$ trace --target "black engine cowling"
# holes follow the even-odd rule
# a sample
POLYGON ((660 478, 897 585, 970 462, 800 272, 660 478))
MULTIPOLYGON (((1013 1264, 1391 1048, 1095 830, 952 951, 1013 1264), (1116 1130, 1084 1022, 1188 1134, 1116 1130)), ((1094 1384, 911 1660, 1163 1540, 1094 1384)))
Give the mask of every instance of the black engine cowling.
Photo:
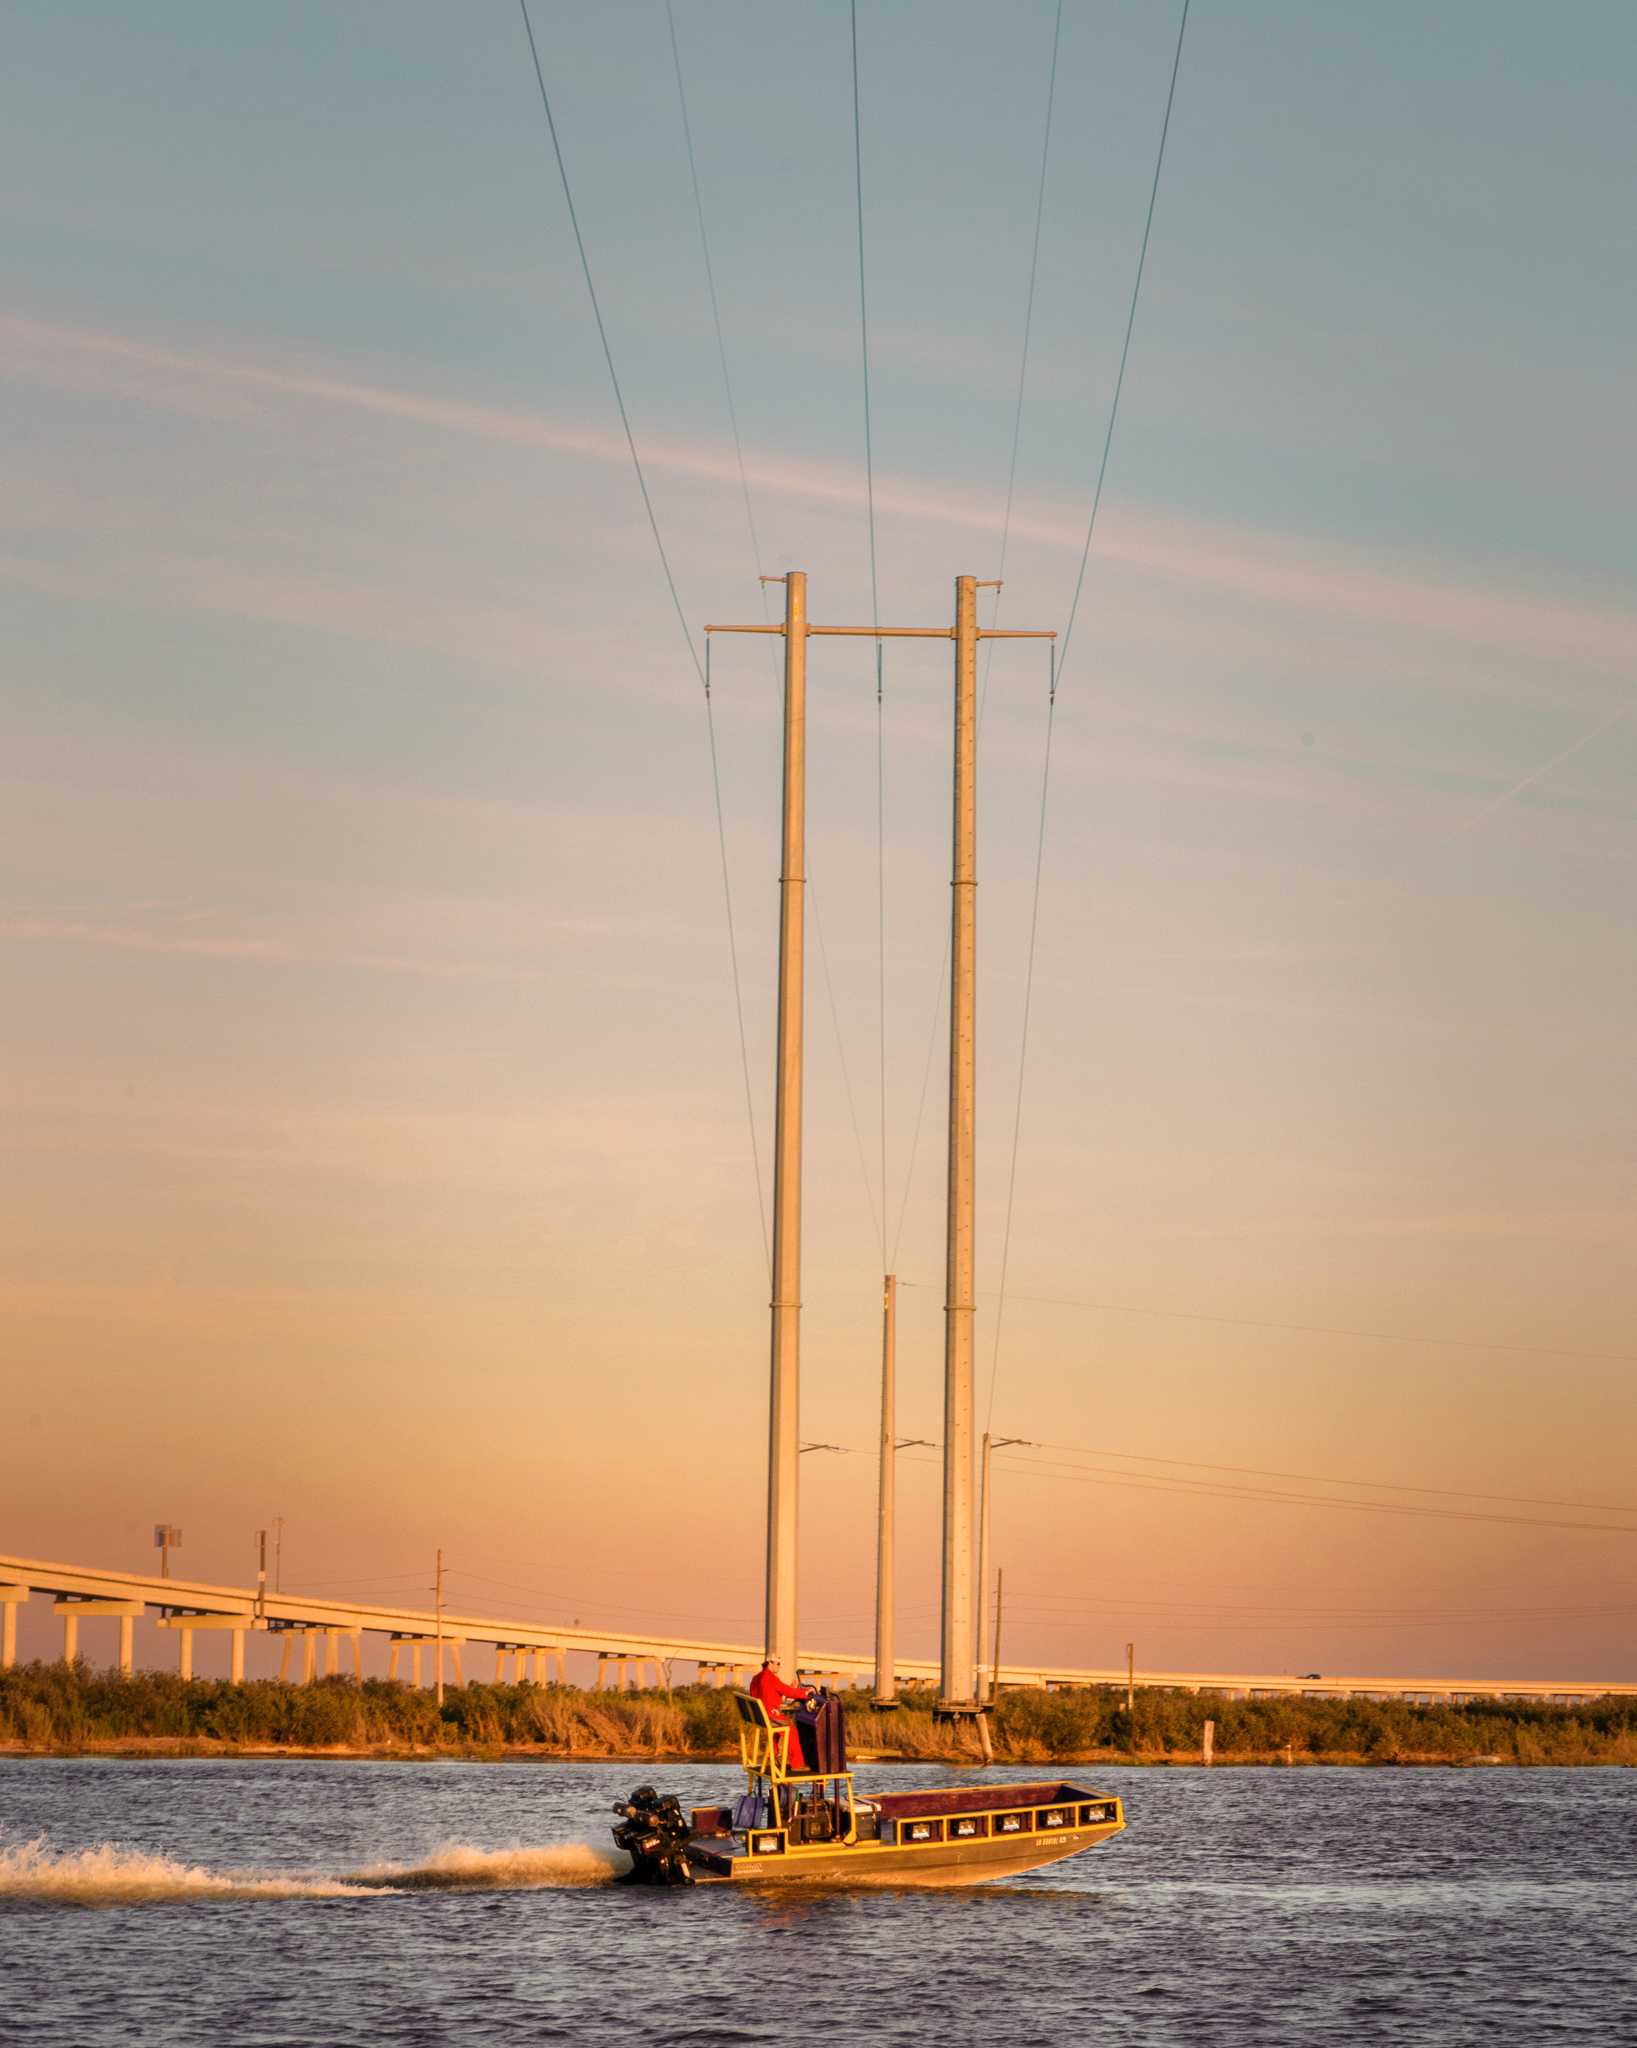
POLYGON ((612 1831, 616 1844, 632 1858, 632 1868, 619 1879, 621 1883, 669 1886, 694 1884, 696 1878, 684 1852, 692 1828, 675 1795, 659 1795, 654 1787, 645 1786, 635 1790, 628 1800, 613 1807, 619 1821, 612 1831))

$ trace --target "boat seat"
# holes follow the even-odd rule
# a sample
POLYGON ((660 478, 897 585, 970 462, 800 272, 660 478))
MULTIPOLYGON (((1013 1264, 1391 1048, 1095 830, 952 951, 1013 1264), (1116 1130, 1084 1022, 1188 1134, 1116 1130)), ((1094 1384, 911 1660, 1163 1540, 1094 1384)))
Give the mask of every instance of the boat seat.
POLYGON ((790 1742, 793 1731, 788 1723, 774 1721, 761 1701, 747 1691, 735 1690, 733 1695, 740 1722, 741 1764, 746 1771, 781 1779, 789 1775, 790 1742))

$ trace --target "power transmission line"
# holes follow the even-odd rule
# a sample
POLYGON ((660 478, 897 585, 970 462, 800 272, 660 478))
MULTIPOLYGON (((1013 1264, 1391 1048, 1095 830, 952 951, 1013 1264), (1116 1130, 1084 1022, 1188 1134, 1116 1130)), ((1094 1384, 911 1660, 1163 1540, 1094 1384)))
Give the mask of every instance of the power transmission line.
POLYGON ((1127 366, 1157 200, 1191 0, 1183 0, 1178 34, 1143 231, 1113 395, 1076 584, 1060 649, 1060 663, 1066 661, 1080 602, 1098 513, 1100 508, 1127 366))
POLYGON ((1053 1461, 1021 1458, 1013 1461, 1047 1478, 1193 1496, 1302 1507, 1314 1507, 1445 1520, 1490 1523, 1540 1530, 1561 1530, 1637 1536, 1637 1525, 1572 1521, 1447 1508, 1401 1502, 1353 1500, 1289 1493, 1275 1489, 1236 1486, 1219 1482, 1155 1476, 1150 1477, 1053 1461))
POLYGON ((808 872, 809 893, 832 1026, 835 1038, 845 1097, 851 1122, 870 1213, 873 1235, 884 1244, 884 1233, 866 1163, 864 1144, 849 1073, 816 891, 812 885, 812 874, 808 872))
POLYGON ((854 135, 856 213, 868 523, 873 626, 879 627, 879 611, 873 471, 873 451, 862 176, 857 0, 850 0, 853 129, 854 135))
MULTIPOLYGON (((752 559, 764 617, 768 618, 767 587, 744 455, 700 181, 672 1, 667 0, 667 15, 680 113, 718 359, 752 559)), ((818 934, 829 1008, 868 1206, 874 1220, 877 1206, 869 1175, 819 913, 815 873, 810 865, 806 876, 818 934)), ((747 1056, 744 1060, 747 1104, 757 1168, 758 1201, 762 1201, 761 1178, 747 1056)), ((881 813, 879 707, 878 703, 878 865, 880 860, 881 813)), ((781 666, 777 641, 769 644, 776 677, 781 666)), ((882 1158, 885 1162, 885 1098, 882 1094, 882 1158)), ((878 879, 878 894, 881 898, 883 964, 884 960, 884 896, 878 879)), ((707 640, 706 659, 707 697, 709 701, 710 646, 707 640)), ((763 1207, 764 1250, 770 1255, 763 1207)), ((884 981, 883 977, 882 1041, 884 1062, 884 981)), ((877 1221, 874 1231, 884 1239, 883 1225, 877 1221)), ((725 875, 726 853, 724 838, 722 854, 725 875)), ((721 812, 718 782, 718 818, 721 812)))
POLYGON ((1131 1453, 1042 1441, 1042 1448, 1094 1457, 1111 1457, 1137 1462, 1326 1485, 1429 1495, 1516 1505, 1527 1505, 1637 1515, 1637 1506, 1473 1491, 1465 1489, 1347 1478, 1289 1471, 1131 1453))
MULTIPOLYGON (((862 172, 857 4, 851 0, 850 11, 857 245, 872 627, 879 628, 879 601, 873 466, 873 441, 862 172)), ((884 787, 884 703, 882 642, 875 640, 876 687, 876 786, 878 987, 878 1040, 880 1199, 880 1232, 883 1267, 887 1265, 887 1151, 885 978, 884 787)))
POLYGON ((667 18, 692 190, 722 380, 752 557, 765 608, 765 586, 760 583, 762 559, 743 453, 742 439, 729 369, 722 318, 703 205, 672 0, 667 0, 667 18))
MULTIPOLYGON (((1058 0, 1050 59, 1039 168, 1029 276, 1026 297, 1007 482, 996 573, 998 579, 992 604, 991 627, 997 624, 1000 613, 1014 502, 1036 292, 1064 1, 1058 0)), ((995 648, 992 640, 985 649, 985 667, 978 713, 980 734, 995 648)))
POLYGON ((1015 1292, 1013 1300, 1109 1313, 1279 1331, 1294 1334, 1335 1336, 1373 1341, 1627 1365, 1637 1364, 1637 1355, 1524 1345, 1477 1339, 1319 1325, 1111 1303, 1015 1292))
POLYGON ((704 696, 712 782, 728 932, 731 973, 758 1205, 766 1260, 772 1266, 755 1123, 742 992, 725 835, 718 754, 709 679, 688 626, 639 455, 600 304, 560 142, 526 0, 519 1, 534 70, 585 283, 633 469, 676 618, 704 696))
POLYGON ((1032 1006, 1058 680, 1072 634, 1104 486, 1127 365, 1153 221, 1191 0, 1183 0, 1175 51, 1117 375, 1088 522, 1082 559, 1065 631, 1053 659, 1043 747, 1039 817, 1024 984, 1024 994, 1008 1192, 995 1316, 995 1338, 987 1416, 992 1420, 997 1381, 1000 1340, 1006 1296, 1005 1282, 1011 1236, 1032 1006))
MULTIPOLYGON (((1171 1495, 1304 1507, 1315 1507, 1469 1522, 1494 1523, 1539 1530, 1564 1530, 1598 1534, 1637 1535, 1637 1525, 1568 1521, 1421 1506, 1409 1503, 1360 1501, 1294 1494, 1268 1488, 1238 1487, 1222 1483, 1133 1474, 1116 1470, 1100 1470, 1070 1463, 1017 1458, 1014 1462, 1048 1479, 1131 1490, 1155 1491, 1171 1495)), ((902 1462, 936 1466, 936 1461, 905 1457, 902 1462)))
MULTIPOLYGON (((997 564, 997 583, 992 604, 991 627, 998 622, 1012 520, 1036 290, 1063 11, 1062 0, 1058 0, 1049 68, 1030 263, 1007 480, 997 564)), ((928 1051, 890 1265, 895 1266, 914 1170, 949 963, 950 937, 947 933, 928 1041, 928 1051)), ((978 726, 981 733, 994 654, 994 641, 985 645, 983 678, 978 711, 978 726)), ((885 1185, 885 1155, 883 1150, 883 1189, 885 1185)), ((996 1349, 999 1341, 997 1320, 996 1349)))

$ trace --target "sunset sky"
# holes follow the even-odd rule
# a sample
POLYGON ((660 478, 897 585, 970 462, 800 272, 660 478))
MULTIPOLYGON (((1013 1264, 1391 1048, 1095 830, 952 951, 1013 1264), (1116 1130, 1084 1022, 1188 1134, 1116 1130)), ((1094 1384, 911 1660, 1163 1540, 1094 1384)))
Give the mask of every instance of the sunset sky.
MULTIPOLYGON (((284 1583, 418 1599, 441 1543, 466 1611, 754 1636, 760 1628, 768 1300, 700 694, 633 481, 516 5, 379 0, 252 9, 165 4, 10 7, 0 137, 3 707, 0 933, 7 1169, 0 1192, 1 1550, 148 1570, 154 1521, 181 1524, 187 1575, 244 1583, 259 1527, 284 1517, 284 1583)), ((1637 1678, 1634 807, 1637 15, 1628 5, 1194 3, 1103 504, 1059 695, 1005 1318, 996 1326, 1041 781, 1047 664, 1032 646, 995 653, 981 733, 979 1421, 1038 1444, 997 1457, 996 1544, 1017 1656, 1156 1666, 1637 1678)), ((870 609, 848 8, 675 0, 677 35, 760 552, 746 533, 663 4, 536 5, 534 28, 616 361, 689 626, 762 616, 756 572, 805 567, 814 621, 861 624, 870 609)), ((956 574, 997 575, 1056 6, 860 0, 861 128, 881 618, 944 624, 956 574)), ((803 1636, 864 1645, 870 1636, 882 1227, 874 670, 864 641, 812 649, 804 1435, 850 1449, 803 1459, 803 1636)), ((1067 0, 1001 624, 1063 628, 1080 564, 1178 29, 1169 0, 1067 0)), ((902 1431, 941 1431, 943 1143, 940 977, 948 912, 949 656, 933 645, 884 658, 886 1237, 902 1281, 902 1431)), ((717 735, 760 1156, 770 1155, 779 724, 767 642, 715 647, 717 735)), ((937 1464, 903 1454, 901 1647, 935 1643, 937 1464)), ((58 1641, 36 1600, 24 1652, 58 1641)))

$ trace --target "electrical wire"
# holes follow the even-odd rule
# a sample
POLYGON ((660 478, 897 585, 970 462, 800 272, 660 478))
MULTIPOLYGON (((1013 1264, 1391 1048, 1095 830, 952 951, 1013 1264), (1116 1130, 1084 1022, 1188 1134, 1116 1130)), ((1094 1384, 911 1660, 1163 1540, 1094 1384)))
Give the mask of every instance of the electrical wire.
POLYGON ((1004 1313, 1031 1020, 1058 683, 1077 615, 1109 461, 1140 296, 1191 0, 1183 0, 1175 51, 1119 364, 1088 521, 1082 558, 1065 630, 1053 654, 1043 749, 1039 816, 1026 963, 1012 1146, 996 1308, 987 1418, 992 1423, 1004 1313))
POLYGON ((850 0, 852 94, 862 375, 872 613, 872 625, 879 629, 879 609, 875 506, 873 483, 873 449, 869 338, 867 305, 861 139, 857 0, 850 0))
MULTIPOLYGON (((996 573, 997 584, 992 601, 991 626, 997 625, 1001 606, 1013 511, 1034 311, 1063 13, 1063 0, 1058 0, 1050 59, 1033 232, 1007 482, 996 573)), ((985 648, 985 662, 978 709, 978 730, 981 735, 995 645, 991 640, 985 648)))
POLYGON ((1124 336, 1078 575, 1061 644, 1060 663, 1066 660, 1082 594, 1097 517, 1100 508, 1126 372, 1158 194, 1191 0, 1183 0, 1175 52, 1124 336))
POLYGON ((1637 1355, 1512 1344, 1479 1339, 1372 1330, 1342 1326, 1327 1326, 1148 1307, 1015 1292, 1012 1299, 1039 1304, 1083 1309, 1098 1313, 1113 1313, 1277 1331, 1294 1334, 1335 1336, 1373 1341, 1623 1365, 1637 1364, 1637 1355))
POLYGON ((816 890, 809 871, 808 887, 827 998, 846 1100, 870 1213, 873 1237, 884 1244, 884 1233, 869 1175, 861 1126, 858 1116, 844 1046, 816 890))
POLYGON ((742 439, 731 379, 717 287, 708 236, 672 0, 667 0, 667 18, 684 136, 710 306, 744 512, 759 587, 766 589, 760 585, 762 558, 744 458, 742 439))
POLYGON ((582 272, 633 469, 670 598, 693 667, 704 696, 735 1005, 764 1253, 771 1269, 771 1255, 750 1078, 747 1037, 726 844, 717 743, 708 674, 689 629, 637 447, 582 232, 526 0, 518 2, 582 272))
POLYGON ((916 1117, 907 1162, 903 1189, 891 1251, 887 1263, 889 1272, 896 1270, 913 1182, 914 1172, 937 1045, 939 1017, 943 1014, 945 992, 949 971, 952 934, 946 930, 943 958, 934 1005, 916 1117))
MULTIPOLYGON (((1006 490, 997 563, 998 584, 992 601, 991 627, 998 623, 1012 521, 1036 291, 1063 12, 1062 0, 1058 0, 1049 68, 1029 272, 1006 490)), ((910 1192, 943 1003, 943 994, 949 970, 951 935, 947 933, 934 1006, 921 1092, 890 1263, 895 1266, 910 1192)), ((986 643, 977 719, 981 738, 994 652, 994 641, 986 643)))
MULTIPOLYGON (((856 216, 864 434, 872 625, 879 635, 880 616, 873 466, 873 437, 863 195, 857 5, 851 0, 850 13, 856 216)), ((879 1230, 883 1267, 887 1265, 886 1223, 888 1203, 885 979, 886 959, 886 903, 884 857, 884 790, 885 766, 883 660, 882 643, 878 636, 874 643, 876 675, 876 778, 879 1140, 881 1197, 879 1230)))
POLYGON ((1595 1512, 1637 1515, 1637 1506, 1471 1491, 1466 1489, 1410 1485, 1399 1482, 1353 1479, 1307 1473, 1127 1453, 1091 1447, 1042 1441, 1039 1447, 1093 1457, 1113 1457, 1139 1462, 1260 1477, 1278 1478, 1306 1483, 1432 1495, 1512 1505, 1541 1506, 1595 1512))
POLYGON ((1637 1525, 1575 1521, 1445 1508, 1401 1502, 1351 1500, 1283 1492, 1278 1489, 1243 1487, 1217 1482, 1134 1475, 1045 1460, 1017 1458, 1013 1462, 1047 1478, 1189 1496, 1301 1507, 1314 1507, 1454 1521, 1490 1523, 1529 1529, 1637 1536, 1637 1525))
MULTIPOLYGON (((1544 1531, 1574 1531, 1600 1534, 1637 1535, 1637 1525, 1584 1522, 1443 1509, 1406 1503, 1360 1501, 1294 1494, 1270 1488, 1236 1487, 1228 1484, 1139 1475, 1052 1461, 1016 1459, 1017 1463, 1046 1479, 1199 1498, 1217 1498, 1238 1502, 1328 1508, 1426 1518, 1500 1524, 1544 1531)), ((937 1467, 937 1460, 906 1457, 902 1462, 937 1467)))

